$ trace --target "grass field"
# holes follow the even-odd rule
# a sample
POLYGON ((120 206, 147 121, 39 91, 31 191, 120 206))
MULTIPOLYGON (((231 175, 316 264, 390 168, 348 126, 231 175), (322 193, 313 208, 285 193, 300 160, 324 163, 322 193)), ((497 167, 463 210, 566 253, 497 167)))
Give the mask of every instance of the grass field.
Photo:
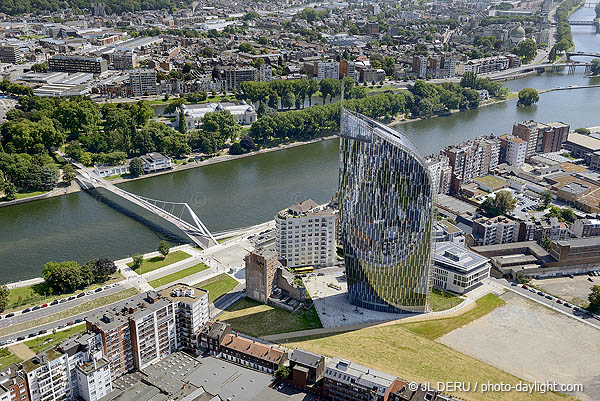
POLYGON ((219 320, 229 323, 234 330, 256 337, 302 330, 321 328, 322 326, 317 313, 314 307, 307 311, 293 313, 266 305, 253 300, 249 298, 245 298, 236 304, 219 316, 219 320))
POLYGON ((403 324, 404 327, 415 334, 419 335, 432 340, 436 339, 485 315, 500 306, 504 305, 504 301, 493 294, 489 294, 476 301, 476 307, 456 317, 446 318, 427 321, 403 324))
POLYGON ((44 316, 44 317, 5 327, 0 329, 0 336, 4 336, 31 328, 50 323, 98 308, 135 295, 139 292, 134 288, 129 288, 113 294, 101 297, 85 302, 66 310, 44 316))
POLYGON ((77 294, 82 291, 86 291, 96 289, 96 288, 124 280, 124 278, 120 272, 116 272, 106 282, 102 283, 93 284, 80 290, 70 293, 55 295, 50 295, 48 287, 45 282, 28 286, 20 287, 9 290, 8 304, 5 312, 17 310, 45 303, 49 303, 56 299, 68 298, 70 296, 77 294))
POLYGON ((236 280, 224 273, 221 274, 210 279, 204 281, 196 285, 198 287, 209 291, 209 303, 212 303, 223 295, 229 292, 239 284, 236 280))
MULTIPOLYGON (((422 335, 415 334, 417 322, 410 331, 407 324, 398 324, 387 326, 373 327, 345 333, 301 338, 285 345, 291 348, 298 347, 330 357, 339 357, 410 380, 424 383, 429 382, 434 386, 438 382, 459 381, 473 383, 501 382, 516 385, 520 379, 490 365, 463 354, 422 335)), ((476 305, 467 317, 450 318, 427 322, 430 326, 425 332, 441 333, 451 328, 459 327, 491 311, 494 307, 502 305, 503 301, 492 294, 476 305), (436 322, 442 327, 438 329, 433 328, 436 322), (448 320, 456 320, 450 324, 448 320)), ((478 392, 461 392, 450 394, 468 401, 527 401, 564 400, 573 398, 551 393, 542 394, 510 393, 499 392, 482 394, 478 392)))
POLYGON ((433 289, 431 299, 430 305, 433 311, 441 311, 449 309, 461 303, 463 300, 459 297, 453 294, 435 289, 433 289))
MULTIPOLYGON (((166 257, 158 256, 143 260, 141 268, 135 269, 133 270, 138 274, 148 273, 152 271, 166 266, 186 259, 192 256, 183 251, 174 251, 176 252, 169 253, 166 257)), ((133 267, 133 262, 126 264, 130 267, 133 267)))
POLYGON ((55 345, 76 334, 85 331, 85 324, 81 324, 70 328, 66 330, 58 331, 55 333, 33 339, 24 343, 30 350, 36 353, 43 351, 52 347, 55 345))
POLYGON ((203 263, 200 263, 193 266, 189 267, 168 275, 162 277, 151 281, 149 283, 152 287, 157 288, 161 286, 181 279, 196 273, 200 272, 209 268, 208 266, 203 263))
POLYGON ((36 196, 44 194, 48 192, 49 191, 34 191, 32 192, 20 192, 15 194, 16 199, 22 199, 36 196))
POLYGON ((0 349, 0 369, 4 369, 10 365, 21 362, 23 360, 21 359, 15 355, 5 347, 0 349))

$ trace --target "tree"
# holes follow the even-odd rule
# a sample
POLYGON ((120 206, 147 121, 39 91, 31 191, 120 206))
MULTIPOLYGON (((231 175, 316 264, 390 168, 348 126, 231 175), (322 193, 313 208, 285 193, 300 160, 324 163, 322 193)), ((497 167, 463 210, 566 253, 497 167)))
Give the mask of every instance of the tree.
POLYGON ((532 88, 525 88, 520 90, 518 94, 518 101, 517 106, 531 106, 539 101, 539 96, 538 91, 532 88))
MULTIPOLYGON (((592 75, 599 75, 600 73, 600 58, 594 58, 591 62, 591 69, 592 75)), ((600 6, 600 3, 598 3, 598 6, 600 6)))
POLYGON ((157 249, 159 253, 163 255, 163 257, 166 257, 169 253, 170 249, 167 243, 164 240, 160 242, 158 249, 157 249))
POLYGON ((81 287, 84 283, 82 276, 80 267, 78 263, 74 261, 65 261, 63 262, 50 262, 46 263, 42 271, 45 280, 53 291, 61 293, 73 292, 75 290, 81 287))
POLYGON ((64 182, 69 185, 73 182, 76 177, 76 173, 75 170, 71 164, 66 164, 62 169, 63 173, 62 178, 63 182, 64 182))
POLYGON ((47 72, 49 68, 48 64, 47 62, 43 62, 41 63, 33 64, 31 67, 31 71, 36 72, 47 72))
POLYGON ((480 205, 483 211, 490 217, 494 217, 500 215, 504 215, 512 211, 516 207, 517 201, 508 191, 500 191, 496 193, 495 198, 489 197, 480 205))
POLYGON ((463 87, 473 88, 476 86, 477 80, 477 75, 476 73, 471 71, 466 71, 463 75, 459 84, 463 87))
POLYGON ((101 258, 94 261, 94 276, 95 282, 104 282, 108 279, 110 275, 114 274, 117 270, 115 263, 111 259, 101 258))
POLYGON ((552 242, 549 237, 546 236, 541 242, 541 246, 547 251, 549 252, 552 244, 552 242))
POLYGON ((11 182, 8 182, 4 183, 4 190, 5 200, 9 201, 17 199, 16 198, 17 190, 15 185, 11 182))
POLYGON ((138 270, 141 268, 143 261, 143 255, 139 254, 136 254, 132 255, 132 264, 131 268, 134 270, 138 270))
POLYGON ((3 312, 6 308, 8 304, 9 290, 7 286, 5 285, 1 285, 0 288, 0 312, 3 312))
POLYGON ((274 375, 279 379, 284 380, 289 378, 290 374, 290 370, 288 366, 282 365, 275 371, 274 375))
POLYGON ((253 48, 254 48, 251 43, 244 42, 240 44, 238 48, 240 52, 247 53, 248 53, 252 52, 253 48))
POLYGON ((579 133, 585 135, 589 135, 591 133, 589 129, 587 128, 578 128, 574 130, 576 131, 574 132, 579 133))
POLYGON ((521 41, 518 46, 516 50, 516 54, 522 57, 524 62, 527 63, 534 59, 537 54, 537 46, 534 40, 528 38, 521 41))
POLYGON ((185 113, 182 107, 179 110, 178 127, 177 129, 180 133, 185 134, 187 131, 187 126, 185 117, 185 113))
POLYGON ((551 191, 547 190, 546 190, 541 193, 543 205, 545 209, 546 208, 549 207, 552 202, 553 198, 553 195, 551 191))
POLYGON ((594 285, 591 289, 590 293, 588 296, 588 300, 590 303, 588 307, 588 311, 589 310, 596 313, 600 312, 600 286, 598 285, 594 285))
POLYGON ((252 138, 250 136, 246 135, 247 136, 242 137, 240 141, 240 144, 242 148, 246 151, 250 151, 254 149, 256 145, 252 138))
POLYGON ((130 174, 134 177, 138 177, 144 174, 144 167, 143 162, 140 158, 136 157, 131 160, 129 166, 130 174))
POLYGON ((244 153, 244 150, 240 144, 240 142, 235 142, 230 146, 229 151, 229 153, 233 155, 238 155, 244 153))

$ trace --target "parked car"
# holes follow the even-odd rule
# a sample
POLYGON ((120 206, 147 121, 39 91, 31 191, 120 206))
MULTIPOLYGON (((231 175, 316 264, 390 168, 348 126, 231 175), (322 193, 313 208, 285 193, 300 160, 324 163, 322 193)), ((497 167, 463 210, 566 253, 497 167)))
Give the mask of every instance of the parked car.
POLYGON ((74 300, 77 298, 74 296, 70 296, 68 299, 69 301, 74 300))
POLYGON ((572 308, 572 305, 566 302, 565 301, 563 305, 567 307, 568 308, 572 308))
POLYGON ((545 297, 546 299, 553 300, 553 297, 549 295, 545 295, 545 297))
POLYGON ((43 329, 42 331, 41 329, 38 333, 38 335, 46 334, 47 332, 47 330, 43 329))
POLYGON ((31 311, 31 309, 29 308, 27 308, 23 310, 22 313, 27 313, 31 311))
POLYGON ((50 303, 51 306, 56 305, 60 302, 57 300, 55 300, 50 303))
POLYGON ((45 308, 49 306, 47 305, 49 304, 45 303, 41 305, 41 308, 45 308))
POLYGON ((5 317, 5 318, 9 318, 14 316, 14 313, 10 312, 12 313, 8 313, 5 317))
POLYGON ((563 303, 559 298, 558 300, 557 298, 556 303, 560 304, 564 304, 563 303))
POLYGON ((33 311, 38 310, 42 307, 39 305, 37 305, 33 307, 32 310, 33 311))
POLYGON ((533 293, 536 293, 536 290, 532 288, 530 288, 529 291, 533 293))
POLYGON ((541 296, 544 296, 545 295, 542 291, 538 291, 537 294, 541 296))
POLYGON ((77 319, 73 322, 75 323, 78 324, 76 323, 81 323, 83 320, 80 318, 77 319))
POLYGON ((571 274, 570 273, 569 278, 573 279, 575 277, 573 276, 575 275, 571 274))
POLYGON ((591 282, 595 282, 594 281, 591 277, 588 277, 587 280, 591 282))
POLYGON ((69 322, 68 321, 66 325, 69 326, 73 325, 73 323, 74 322, 70 321, 69 322))
POLYGON ((17 336, 17 341, 21 341, 25 339, 25 337, 23 336, 19 336, 18 338, 17 336))
POLYGON ((85 293, 87 295, 91 295, 95 293, 93 292, 95 291, 92 290, 88 291, 85 293))
POLYGON ((36 336, 36 333, 30 333, 28 336, 28 338, 32 338, 36 336))
POLYGON ((101 292, 103 289, 100 287, 96 289, 95 292, 101 292))
POLYGON ((522 288, 527 290, 529 287, 527 285, 523 284, 522 287, 522 288))

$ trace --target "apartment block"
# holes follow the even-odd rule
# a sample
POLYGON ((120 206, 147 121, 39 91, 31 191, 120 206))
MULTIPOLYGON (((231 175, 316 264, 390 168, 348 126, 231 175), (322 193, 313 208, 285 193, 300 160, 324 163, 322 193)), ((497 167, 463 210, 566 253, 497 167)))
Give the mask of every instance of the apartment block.
POLYGON ((451 189, 452 169, 449 163, 449 158, 443 154, 439 154, 426 160, 427 166, 431 174, 434 192, 436 193, 449 194, 451 189))
POLYGON ((323 393, 325 398, 331 401, 383 401, 388 389, 397 378, 393 376, 349 361, 334 358, 325 366, 323 385, 323 393))
POLYGON ((12 365, 0 371, 0 401, 28 401, 30 400, 27 389, 27 384, 24 372, 22 370, 18 369, 16 365, 12 365))
MULTIPOLYGON (((486 175, 497 167, 500 157, 500 140, 493 136, 483 136, 467 142, 444 149, 444 154, 448 159, 449 164, 452 168, 452 177, 460 183, 469 184, 474 178, 486 175)), ((454 185, 455 189, 459 185, 454 185)))
POLYGON ((589 237, 600 236, 600 219, 577 219, 571 226, 571 231, 576 237, 580 238, 589 237))
POLYGON ((113 68, 117 70, 129 70, 133 69, 137 67, 137 57, 133 50, 126 48, 122 49, 116 49, 112 56, 112 60, 113 68))
POLYGON ((537 153, 547 153, 560 151, 562 145, 567 139, 570 126, 561 122, 555 122, 546 124, 530 120, 513 125, 512 135, 516 136, 527 142, 526 160, 537 153))
POLYGON ((158 94, 158 86, 156 76, 156 70, 152 69, 137 69, 129 71, 129 79, 133 95, 138 96, 154 95, 158 94))
POLYGON ((324 78, 339 79, 340 71, 340 63, 336 61, 330 61, 326 62, 317 62, 317 77, 319 81, 324 78))
POLYGON ((561 222, 556 218, 548 218, 535 224, 534 240, 540 242, 546 238, 548 238, 553 241, 564 240, 569 238, 569 228, 567 224, 563 222, 561 222))
POLYGON ((8 44, 0 44, 0 62, 2 63, 15 64, 19 64, 24 62, 22 51, 18 45, 8 44))
POLYGON ((525 162, 527 152, 528 142, 518 137, 506 134, 499 137, 501 146, 501 159, 511 166, 518 167, 522 166, 525 162))
POLYGON ((25 373, 29 396, 31 401, 56 401, 69 399, 71 393, 69 368, 68 367, 67 355, 52 349, 39 353, 32 358, 23 362, 22 366, 25 373))
POLYGON ((67 72, 83 72, 97 74, 101 74, 107 71, 108 68, 106 60, 100 57, 66 56, 68 55, 56 55, 48 60, 48 66, 50 71, 67 72))
POLYGON ((197 333, 209 319, 209 295, 208 291, 180 283, 169 287, 159 292, 161 296, 173 302, 176 322, 176 332, 177 348, 194 351, 198 349, 197 333))
POLYGON ((520 224, 504 216, 496 216, 498 217, 490 218, 482 217, 474 220, 472 230, 474 241, 476 245, 488 245, 510 243, 519 241, 518 239, 520 224))
POLYGON ((477 59, 473 59, 461 64, 457 67, 458 75, 462 75, 465 72, 473 72, 477 74, 484 74, 493 72, 500 71, 507 69, 510 61, 508 57, 504 56, 495 56, 491 57, 477 59))
POLYGON ((228 66, 223 68, 222 73, 222 78, 224 82, 224 86, 225 90, 230 91, 234 89, 240 90, 242 82, 249 81, 258 81, 257 70, 253 67, 248 66, 242 67, 232 66, 228 66))
POLYGON ((331 265, 335 262, 336 240, 336 226, 337 211, 328 205, 320 206, 310 199, 291 206, 281 211, 275 216, 277 253, 280 259, 285 260, 287 267, 295 267, 312 265, 317 266, 324 266, 331 265))

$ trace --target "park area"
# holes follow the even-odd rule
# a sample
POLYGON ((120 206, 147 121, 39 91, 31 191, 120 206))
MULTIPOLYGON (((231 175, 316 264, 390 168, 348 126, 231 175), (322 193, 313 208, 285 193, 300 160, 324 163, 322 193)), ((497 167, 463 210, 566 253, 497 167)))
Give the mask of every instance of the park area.
MULTIPOLYGON (((183 251, 177 251, 169 253, 165 256, 157 256, 146 259, 143 260, 141 267, 133 269, 136 273, 140 275, 146 273, 159 269, 168 265, 176 263, 191 257, 192 256, 183 251)), ((131 269, 134 265, 134 262, 131 262, 127 264, 131 269)))
POLYGON ((321 328, 322 326, 314 307, 294 313, 260 303, 249 298, 245 298, 235 304, 219 316, 219 320, 231 324, 233 330, 255 337, 312 329, 321 328))
MULTIPOLYGON (((437 382, 452 382, 459 381, 473 383, 501 382, 516 385, 520 379, 489 364, 455 350, 436 341, 442 336, 469 324, 497 309, 501 309, 506 302, 491 293, 477 300, 474 308, 456 317, 409 323, 386 323, 372 327, 348 332, 299 338, 283 345, 290 348, 300 348, 327 356, 348 359, 360 364, 392 374, 404 379, 425 383, 435 386, 437 382)), ((522 401, 567 400, 572 398, 553 393, 506 393, 456 392, 449 395, 465 400, 484 401, 522 401)), ((488 343, 488 347, 495 347, 502 353, 502 348, 488 343)))
POLYGON ((193 274, 195 274, 205 270, 209 268, 206 264, 200 263, 195 265, 178 271, 151 281, 148 283, 154 288, 158 288, 164 285, 180 280, 193 274))
POLYGON ((198 287, 209 291, 209 303, 214 303, 217 299, 226 294, 235 288, 239 283, 238 281, 226 274, 223 273, 219 275, 204 281, 196 285, 198 287))

